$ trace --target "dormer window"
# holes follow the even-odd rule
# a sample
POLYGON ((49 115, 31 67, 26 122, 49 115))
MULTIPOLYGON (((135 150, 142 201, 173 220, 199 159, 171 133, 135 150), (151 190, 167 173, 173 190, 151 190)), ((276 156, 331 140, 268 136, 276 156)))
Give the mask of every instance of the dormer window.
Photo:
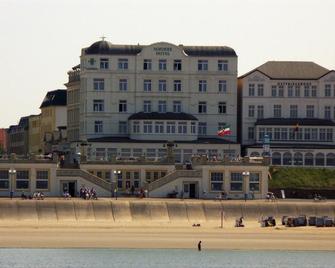
POLYGON ((106 58, 101 58, 100 61, 100 69, 109 69, 109 60, 106 58))

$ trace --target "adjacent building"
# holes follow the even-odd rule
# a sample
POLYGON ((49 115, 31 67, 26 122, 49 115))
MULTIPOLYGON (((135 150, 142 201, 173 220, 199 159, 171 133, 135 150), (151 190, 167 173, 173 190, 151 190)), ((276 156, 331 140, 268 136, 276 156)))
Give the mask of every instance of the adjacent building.
POLYGON ((29 153, 29 117, 27 116, 25 117, 21 117, 18 125, 14 125, 10 126, 7 133, 8 133, 8 153, 14 153, 18 155, 25 156, 29 153))
POLYGON ((28 136, 29 142, 28 140, 29 148, 29 154, 34 154, 41 153, 43 147, 41 141, 40 123, 40 119, 41 115, 32 115, 30 116, 29 117, 29 123, 28 136))
POLYGON ((73 150, 77 150, 79 144, 88 144, 87 152, 90 159, 105 160, 114 157, 134 157, 145 156, 151 158, 160 158, 166 156, 166 146, 172 142, 174 147, 175 161, 180 162, 188 161, 193 154, 205 154, 209 157, 220 158, 227 156, 234 157, 239 154, 240 148, 237 142, 237 55, 233 49, 225 46, 186 46, 160 42, 145 46, 139 45, 118 45, 102 40, 82 49, 80 66, 74 67, 69 73, 69 80, 66 85, 68 90, 68 139, 73 142, 73 150), (232 134, 224 137, 217 137, 217 131, 229 127, 232 134))
POLYGON ((312 62, 270 61, 239 77, 239 92, 242 105, 239 114, 239 119, 241 123, 240 140, 247 155, 252 156, 271 155, 273 165, 302 166, 335 166, 335 101, 335 71, 329 70, 312 62))
POLYGON ((6 153, 7 151, 7 145, 8 141, 7 136, 7 130, 2 128, 1 130, 0 128, 0 154, 6 153))

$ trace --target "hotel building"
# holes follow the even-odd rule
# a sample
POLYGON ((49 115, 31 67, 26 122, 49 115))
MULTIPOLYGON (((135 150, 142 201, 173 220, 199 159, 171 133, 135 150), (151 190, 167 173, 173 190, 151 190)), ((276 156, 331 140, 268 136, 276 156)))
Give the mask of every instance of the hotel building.
POLYGON ((312 62, 299 62, 269 61, 240 77, 238 82, 240 98, 242 99, 242 108, 239 113, 239 118, 241 122, 241 142, 248 156, 260 156, 264 154, 271 154, 273 165, 302 166, 335 166, 335 101, 335 72, 327 69, 312 62))
POLYGON ((68 96, 68 140, 72 142, 74 153, 79 144, 85 143, 88 157, 97 160, 106 160, 116 157, 126 158, 144 156, 148 158, 158 158, 166 156, 166 147, 168 143, 174 145, 174 155, 176 162, 185 162, 195 154, 206 154, 210 157, 219 158, 226 156, 234 157, 239 154, 240 147, 237 143, 237 55, 233 49, 225 46, 184 46, 161 42, 148 45, 117 45, 104 40, 95 43, 81 51, 80 65, 68 72, 69 80, 67 84, 68 96), (217 136, 217 130, 229 127, 233 134, 222 138, 217 136))

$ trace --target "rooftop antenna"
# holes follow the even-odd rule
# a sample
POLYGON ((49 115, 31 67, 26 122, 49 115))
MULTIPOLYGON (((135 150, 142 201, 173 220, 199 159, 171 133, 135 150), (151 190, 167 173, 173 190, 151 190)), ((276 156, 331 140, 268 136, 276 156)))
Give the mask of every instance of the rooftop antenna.
POLYGON ((104 36, 99 37, 103 40, 101 41, 103 41, 107 38, 104 36))

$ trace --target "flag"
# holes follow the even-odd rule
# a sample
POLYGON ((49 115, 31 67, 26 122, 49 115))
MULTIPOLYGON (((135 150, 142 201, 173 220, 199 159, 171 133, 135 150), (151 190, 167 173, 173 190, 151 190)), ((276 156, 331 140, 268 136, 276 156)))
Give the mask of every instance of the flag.
POLYGON ((299 130, 299 123, 297 123, 294 128, 294 132, 298 132, 299 130))
POLYGON ((228 135, 231 135, 232 133, 232 131, 231 131, 229 126, 226 127, 222 129, 217 132, 217 135, 221 137, 228 135))

